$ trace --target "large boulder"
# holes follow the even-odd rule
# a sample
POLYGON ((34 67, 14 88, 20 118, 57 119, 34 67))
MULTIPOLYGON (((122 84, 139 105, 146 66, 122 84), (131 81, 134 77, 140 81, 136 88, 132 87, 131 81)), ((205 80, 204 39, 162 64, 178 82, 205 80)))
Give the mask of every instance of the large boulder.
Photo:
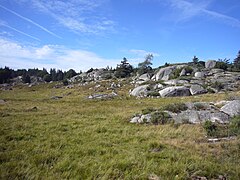
POLYGON ((220 110, 225 113, 231 116, 231 117, 235 116, 240 115, 240 100, 236 100, 232 101, 223 106, 220 110))
POLYGON ((151 77, 150 76, 148 73, 144 73, 146 74, 142 74, 141 77, 140 75, 138 79, 142 81, 149 81, 151 77))
POLYGON ((205 68, 210 69, 214 68, 216 65, 216 61, 214 60, 207 60, 209 61, 205 62, 205 68))
POLYGON ((161 68, 152 78, 152 79, 157 81, 160 80, 169 80, 169 78, 173 70, 174 70, 178 67, 176 66, 168 66, 170 67, 161 68))
POLYGON ((201 85, 195 84, 196 85, 192 85, 190 88, 190 93, 193 95, 202 94, 207 93, 207 89, 206 91, 201 85))
POLYGON ((158 92, 160 93, 161 97, 168 97, 183 96, 189 96, 190 94, 190 92, 188 88, 183 86, 178 86, 174 87, 168 87, 158 92))
POLYGON ((213 122, 224 123, 229 123, 229 116, 226 114, 225 113, 216 111, 214 112, 207 110, 199 110, 201 111, 193 110, 185 110, 187 111, 183 111, 180 113, 176 114, 172 116, 175 121, 179 123, 184 122, 184 121, 187 122, 196 124, 197 123, 201 123, 206 121, 209 120, 213 122))
POLYGON ((148 85, 141 85, 143 86, 139 86, 133 89, 130 93, 130 95, 135 96, 146 96, 148 91, 147 88, 148 90, 148 85))
POLYGON ((197 78, 204 78, 205 77, 205 73, 203 72, 197 72, 193 75, 197 78))
POLYGON ((179 76, 185 76, 187 72, 184 67, 182 70, 183 71, 181 71, 179 76))

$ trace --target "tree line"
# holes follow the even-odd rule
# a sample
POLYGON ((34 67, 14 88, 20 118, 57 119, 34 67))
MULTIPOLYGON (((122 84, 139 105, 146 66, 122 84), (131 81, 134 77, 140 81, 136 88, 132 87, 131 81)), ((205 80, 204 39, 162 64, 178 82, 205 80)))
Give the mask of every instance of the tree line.
POLYGON ((54 81, 61 81, 65 79, 68 79, 78 74, 72 69, 63 72, 62 70, 50 69, 50 72, 49 72, 44 68, 41 70, 37 68, 31 69, 25 70, 27 69, 19 69, 17 70, 11 69, 8 67, 4 67, 6 68, 0 68, 0 82, 1 84, 5 83, 9 83, 11 80, 12 79, 17 77, 20 76, 22 77, 22 82, 27 83, 31 83, 31 76, 33 76, 38 77, 47 82, 54 81))
MULTIPOLYGON (((8 68, 10 67, 6 67, 4 68, 0 68, 0 84, 5 83, 9 83, 11 79, 15 78, 16 77, 21 76, 24 83, 31 83, 31 76, 39 77, 43 80, 47 82, 54 81, 63 81, 67 82, 67 78, 68 79, 81 73, 82 72, 78 73, 74 70, 72 69, 63 72, 62 70, 50 69, 49 73, 45 68, 41 70, 37 68, 31 69, 25 70, 27 69, 21 69, 15 70, 8 68)), ((154 58, 152 54, 147 54, 143 62, 140 62, 136 68, 135 68, 128 62, 127 58, 124 57, 120 64, 119 63, 115 69, 113 69, 108 67, 103 70, 110 72, 110 74, 114 74, 115 77, 120 78, 124 78, 129 77, 135 74, 141 75, 145 73, 153 73, 153 70, 151 66, 152 64, 153 58, 154 58)), ((215 68, 217 68, 230 71, 236 71, 240 72, 240 51, 239 51, 236 58, 234 59, 232 63, 230 63, 230 60, 225 58, 226 59, 218 59, 215 68)), ((192 63, 196 65, 201 66, 203 67, 205 63, 204 61, 199 61, 199 60, 195 55, 192 60, 192 63)), ((87 73, 90 73, 95 70, 92 68, 87 71, 87 73)), ((170 65, 167 62, 163 67, 170 65)), ((110 79, 113 76, 109 76, 110 79)))

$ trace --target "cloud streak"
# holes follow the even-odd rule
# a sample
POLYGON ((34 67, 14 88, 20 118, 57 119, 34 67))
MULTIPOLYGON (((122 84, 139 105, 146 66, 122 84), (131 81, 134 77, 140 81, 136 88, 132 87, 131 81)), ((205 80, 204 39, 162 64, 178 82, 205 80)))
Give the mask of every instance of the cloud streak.
POLYGON ((157 53, 155 52, 150 52, 145 50, 139 49, 131 49, 129 50, 128 51, 128 52, 135 55, 139 57, 144 57, 149 54, 151 54, 155 57, 161 56, 157 53))
POLYGON ((203 1, 200 3, 195 3, 184 0, 171 0, 167 2, 169 3, 171 8, 175 9, 180 10, 180 14, 178 14, 177 21, 185 21, 190 19, 198 15, 207 15, 213 18, 215 18, 221 20, 225 23, 231 25, 231 26, 240 28, 240 20, 239 20, 235 18, 218 12, 214 11, 208 9, 208 7, 211 2, 212 1, 203 1))
POLYGON ((0 26, 3 26, 8 28, 21 34, 31 38, 35 40, 40 41, 40 39, 31 35, 30 35, 15 28, 10 26, 5 22, 0 20, 0 26))
POLYGON ((115 28, 116 23, 105 16, 101 15, 100 9, 106 1, 104 0, 93 0, 89 1, 83 0, 70 0, 65 2, 57 0, 32 0, 31 3, 37 10, 47 14, 54 18, 60 24, 74 32, 79 34, 83 33, 92 34, 99 34, 105 32, 115 32, 115 28))
POLYGON ((44 31, 51 35, 52 35, 58 38, 62 38, 61 37, 50 31, 44 27, 30 19, 21 15, 16 12, 9 9, 1 5, 0 6, 1 8, 15 15, 23 20, 24 20, 34 25, 44 31))

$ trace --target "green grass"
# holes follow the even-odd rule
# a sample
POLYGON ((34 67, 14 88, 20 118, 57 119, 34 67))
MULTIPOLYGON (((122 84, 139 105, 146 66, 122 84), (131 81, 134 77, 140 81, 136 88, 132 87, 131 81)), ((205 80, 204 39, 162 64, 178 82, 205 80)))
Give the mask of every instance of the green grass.
MULTIPOLYGON (((86 96, 97 91, 93 89, 89 90, 94 84, 72 89, 54 89, 52 84, 36 86, 30 88, 22 86, 16 87, 11 91, 0 91, 0 99, 6 100, 6 104, 0 104, 0 179, 147 179, 152 173, 164 179, 188 179, 193 174, 213 178, 219 175, 225 175, 230 179, 240 179, 240 144, 239 139, 233 141, 210 144, 205 141, 206 133, 201 125, 193 125, 187 124, 176 126, 170 124, 164 125, 136 125, 128 122, 132 115, 146 108, 153 108, 158 109, 170 103, 193 101, 213 101, 225 99, 225 94, 175 98, 149 99, 136 99, 127 95, 130 86, 125 86, 118 90, 119 97, 111 100, 87 100, 86 96), (55 95, 63 96, 63 99, 55 100, 49 99, 55 95), (37 110, 30 109, 37 106, 37 110)), ((102 82, 103 86, 109 82, 102 82)))

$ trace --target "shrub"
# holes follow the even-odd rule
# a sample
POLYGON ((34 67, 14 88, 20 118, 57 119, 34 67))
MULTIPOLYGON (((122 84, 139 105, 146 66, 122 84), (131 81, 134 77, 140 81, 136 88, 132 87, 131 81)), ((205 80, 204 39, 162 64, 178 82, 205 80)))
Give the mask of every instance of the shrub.
POLYGON ((151 114, 151 122, 154 124, 165 124, 172 121, 169 121, 170 117, 166 112, 158 111, 154 112, 151 114))
POLYGON ((174 79, 178 78, 182 70, 182 68, 178 69, 175 69, 172 73, 171 72, 170 79, 174 79))
POLYGON ((199 103, 194 103, 194 105, 195 109, 199 111, 200 110, 206 110, 206 105, 203 104, 203 103, 197 102, 199 103))
POLYGON ((209 88, 207 88, 208 93, 215 93, 215 91, 213 89, 209 88))
POLYGON ((219 61, 218 61, 215 66, 215 68, 222 69, 226 71, 228 67, 228 66, 225 62, 219 61))
POLYGON ((233 135, 240 135, 240 116, 236 116, 231 120, 230 125, 230 134, 233 135))
POLYGON ((172 73, 170 77, 170 79, 175 79, 179 77, 182 70, 185 69, 187 75, 188 73, 191 74, 192 74, 193 70, 193 68, 189 66, 186 66, 178 69, 175 69, 172 73))
POLYGON ((176 113, 181 113, 179 112, 184 111, 188 109, 185 103, 174 103, 172 104, 166 105, 164 108, 164 110, 170 111, 176 113))
POLYGON ((187 66, 183 68, 186 70, 186 73, 192 74, 193 70, 194 69, 190 66, 187 66))
POLYGON ((44 81, 49 82, 52 80, 50 75, 49 74, 45 74, 43 78, 44 81))
POLYGON ((217 134, 217 126, 213 123, 210 121, 209 120, 205 121, 205 123, 203 125, 203 126, 206 131, 208 136, 216 136, 217 134))
POLYGON ((216 81, 210 86, 213 88, 217 89, 219 91, 224 88, 224 85, 220 82, 216 81))
POLYGON ((67 86, 68 84, 68 80, 66 79, 65 78, 62 82, 64 86, 67 86))
POLYGON ((148 107, 148 108, 142 110, 142 114, 145 114, 143 115, 148 114, 149 114, 157 110, 152 107, 148 107))
POLYGON ((160 95, 159 92, 155 92, 154 91, 150 92, 146 95, 151 96, 159 96, 160 95))

